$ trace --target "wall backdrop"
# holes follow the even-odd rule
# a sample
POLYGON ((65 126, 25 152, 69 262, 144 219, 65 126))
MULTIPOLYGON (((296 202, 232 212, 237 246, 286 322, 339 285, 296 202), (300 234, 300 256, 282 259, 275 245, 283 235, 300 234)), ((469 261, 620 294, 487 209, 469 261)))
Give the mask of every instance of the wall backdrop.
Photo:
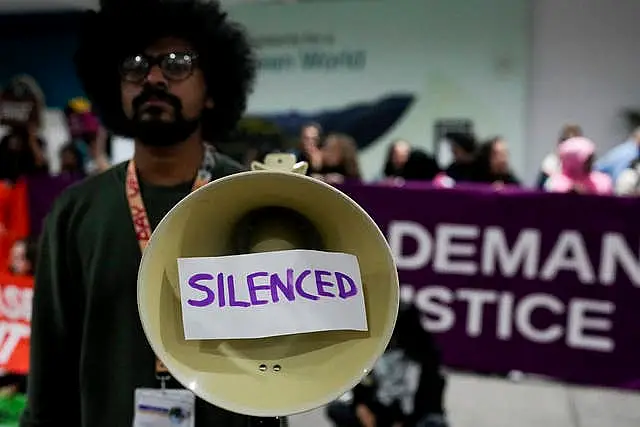
POLYGON ((640 12, 640 2, 620 0, 605 2, 598 0, 535 0, 532 58, 531 85, 527 117, 528 125, 526 176, 532 180, 542 159, 554 146, 560 127, 567 122, 581 123, 586 133, 597 143, 599 153, 603 153, 626 139, 629 131, 622 115, 624 108, 640 108, 640 85, 637 80, 640 67, 640 56, 636 54, 637 42, 640 38, 640 27, 636 22, 640 12))
POLYGON ((326 2, 277 5, 240 5, 230 9, 231 15, 247 27, 260 48, 262 71, 248 111, 253 114, 269 116, 291 131, 308 119, 318 120, 332 129, 346 131, 357 138, 361 149, 361 162, 366 178, 374 178, 380 172, 388 143, 392 138, 405 138, 428 149, 433 147, 434 126, 438 120, 470 119, 481 138, 501 134, 511 142, 512 158, 517 169, 522 170, 524 163, 524 143, 530 43, 530 13, 528 0, 356 0, 340 2, 326 2))
POLYGON ((39 82, 45 93, 47 104, 50 108, 61 108, 71 98, 82 94, 82 90, 75 76, 72 59, 76 44, 76 30, 81 15, 77 13, 52 13, 50 14, 11 15, 0 15, 0 53, 2 57, 2 64, 0 68, 0 89, 13 75, 25 73, 31 75, 39 82))
MULTIPOLYGON (((276 5, 243 5, 230 8, 231 15, 245 25, 259 47, 261 69, 256 91, 250 102, 249 113, 274 119, 285 131, 296 132, 299 125, 308 120, 319 120, 330 130, 346 131, 358 139, 365 178, 374 178, 380 173, 389 139, 405 138, 417 145, 432 149, 435 122, 450 119, 470 119, 480 137, 502 134, 510 141, 514 165, 521 171, 524 163, 525 105, 529 64, 529 9, 527 0, 354 0, 350 1, 276 5)), ((25 72, 34 76, 44 89, 49 107, 60 108, 68 99, 83 93, 74 75, 71 59, 75 47, 74 28, 79 14, 60 14, 46 16, 0 17, 0 50, 3 54, 3 65, 0 69, 0 86, 12 75, 25 72)))

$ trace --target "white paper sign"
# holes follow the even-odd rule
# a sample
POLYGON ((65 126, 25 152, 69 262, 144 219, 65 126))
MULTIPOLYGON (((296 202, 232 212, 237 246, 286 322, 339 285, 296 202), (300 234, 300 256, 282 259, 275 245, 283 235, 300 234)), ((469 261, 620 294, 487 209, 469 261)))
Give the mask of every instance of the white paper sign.
POLYGON ((361 277, 357 257, 347 254, 305 250, 282 251, 220 257, 180 258, 178 264, 184 332, 186 340, 207 339, 238 339, 255 338, 333 330, 368 331, 361 277))

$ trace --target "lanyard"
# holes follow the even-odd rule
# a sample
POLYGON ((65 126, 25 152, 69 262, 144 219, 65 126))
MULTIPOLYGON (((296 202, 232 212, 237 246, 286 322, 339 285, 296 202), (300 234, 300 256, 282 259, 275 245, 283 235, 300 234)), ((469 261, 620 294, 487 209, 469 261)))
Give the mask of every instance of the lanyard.
MULTIPOLYGON (((136 237, 140 247, 142 254, 147 246, 152 233, 151 227, 141 194, 139 182, 137 176, 135 163, 132 159, 128 165, 126 181, 126 194, 136 237)), ((207 184, 209 180, 204 178, 200 172, 195 181, 191 192, 207 184)))
MULTIPOLYGON (((152 232, 146 209, 142 198, 134 160, 133 159, 128 162, 125 189, 135 233, 142 253, 146 248, 151 237, 152 232)), ((213 148, 205 144, 205 152, 202 165, 199 170, 193 185, 192 192, 208 183, 211 179, 211 170, 215 162, 213 154, 213 148)), ((160 360, 156 358, 156 376, 161 381, 163 388, 168 378, 168 370, 160 360)))
MULTIPOLYGON (((127 171, 125 189, 135 233, 141 249, 141 253, 143 253, 148 243, 152 233, 151 227, 145 207, 142 198, 134 160, 129 161, 127 171)), ((212 178, 212 173, 215 163, 215 149, 211 146, 205 143, 203 161, 193 185, 192 191, 194 191, 210 182, 212 178)))

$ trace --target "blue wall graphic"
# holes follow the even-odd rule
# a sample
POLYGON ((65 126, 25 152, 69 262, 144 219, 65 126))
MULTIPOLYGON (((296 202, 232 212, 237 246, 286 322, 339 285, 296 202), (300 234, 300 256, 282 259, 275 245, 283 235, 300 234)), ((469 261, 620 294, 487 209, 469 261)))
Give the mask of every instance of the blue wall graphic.
POLYGON ((47 105, 53 108, 62 108, 70 98, 84 94, 76 77, 73 62, 73 55, 76 45, 76 34, 80 17, 80 13, 57 13, 59 14, 0 15, 0 49, 2 60, 0 67, 0 89, 6 84, 11 77, 17 74, 29 74, 37 80, 45 94, 47 105))
POLYGON ((336 132, 348 134, 356 140, 360 149, 367 147, 388 131, 403 115, 410 107, 414 99, 414 95, 398 93, 389 95, 383 98, 351 104, 341 108, 316 112, 311 114, 305 114, 295 111, 260 115, 260 117, 277 125, 284 134, 292 137, 298 135, 301 127, 310 122, 316 122, 320 124, 325 132, 336 132))

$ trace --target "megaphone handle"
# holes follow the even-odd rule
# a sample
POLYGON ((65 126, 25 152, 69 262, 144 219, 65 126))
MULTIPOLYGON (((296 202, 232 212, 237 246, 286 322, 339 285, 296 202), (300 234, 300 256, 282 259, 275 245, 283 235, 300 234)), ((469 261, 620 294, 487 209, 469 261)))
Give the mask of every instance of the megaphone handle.
POLYGON ((288 427, 288 421, 286 417, 262 418, 254 417, 250 417, 247 427, 288 427))

